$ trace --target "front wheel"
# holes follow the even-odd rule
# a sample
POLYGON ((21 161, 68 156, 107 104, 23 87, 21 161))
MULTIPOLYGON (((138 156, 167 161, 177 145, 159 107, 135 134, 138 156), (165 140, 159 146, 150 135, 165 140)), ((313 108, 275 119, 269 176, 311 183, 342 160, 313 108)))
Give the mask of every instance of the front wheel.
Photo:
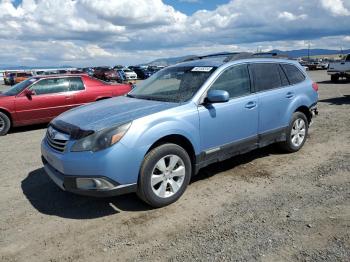
POLYGON ((282 149, 288 152, 295 152, 301 149, 305 142, 307 138, 308 132, 308 121, 305 115, 301 112, 295 112, 292 117, 292 119, 286 133, 286 141, 285 141, 279 144, 282 148, 282 149))
POLYGON ((0 136, 3 136, 7 134, 11 126, 11 122, 8 116, 5 114, 1 112, 0 113, 0 136))
POLYGON ((192 168, 190 158, 185 150, 181 147, 175 144, 164 144, 151 150, 146 156, 141 167, 137 193, 142 200, 154 207, 162 207, 170 204, 178 200, 184 192, 190 180, 192 168))

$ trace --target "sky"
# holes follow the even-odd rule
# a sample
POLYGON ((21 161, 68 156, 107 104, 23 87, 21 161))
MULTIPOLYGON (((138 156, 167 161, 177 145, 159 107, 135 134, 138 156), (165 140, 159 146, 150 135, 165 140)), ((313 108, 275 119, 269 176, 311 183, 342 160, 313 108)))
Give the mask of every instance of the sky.
POLYGON ((312 48, 343 49, 350 49, 350 0, 291 0, 287 1, 273 0, 122 0, 0 0, 0 65, 53 66, 65 65, 78 66, 91 66, 124 64, 129 65, 148 62, 160 58, 229 51, 233 52, 277 49, 286 50, 307 48, 309 42, 312 48))

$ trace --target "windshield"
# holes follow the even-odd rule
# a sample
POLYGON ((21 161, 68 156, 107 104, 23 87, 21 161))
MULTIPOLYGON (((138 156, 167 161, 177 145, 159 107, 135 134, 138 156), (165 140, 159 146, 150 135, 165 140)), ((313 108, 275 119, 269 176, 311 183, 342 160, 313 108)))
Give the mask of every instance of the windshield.
POLYGON ((8 96, 13 96, 17 95, 23 91, 26 88, 33 83, 37 81, 37 78, 30 78, 17 84, 13 86, 9 89, 3 92, 2 94, 8 96))
POLYGON ((213 72, 215 71, 216 67, 190 67, 172 67, 161 70, 136 87, 128 96, 136 98, 172 102, 176 102, 178 103, 188 101, 199 89, 213 72))

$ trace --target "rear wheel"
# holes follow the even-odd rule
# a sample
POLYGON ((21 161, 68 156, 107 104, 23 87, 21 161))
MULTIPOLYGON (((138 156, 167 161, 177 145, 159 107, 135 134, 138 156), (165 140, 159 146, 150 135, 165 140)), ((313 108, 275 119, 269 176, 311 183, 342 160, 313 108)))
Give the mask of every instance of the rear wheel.
POLYGON ((293 115, 292 119, 288 128, 286 136, 286 141, 285 141, 279 144, 282 148, 282 149, 288 152, 295 152, 301 149, 305 142, 307 138, 308 132, 308 121, 306 115, 301 112, 295 112, 293 115))
POLYGON ((0 112, 0 136, 3 136, 7 134, 11 126, 11 122, 8 116, 2 112, 0 112))
POLYGON ((191 177, 191 172, 192 168, 190 159, 186 151, 181 147, 175 144, 164 144, 150 151, 145 158, 141 168, 137 194, 145 202, 154 207, 162 207, 170 204, 179 199, 186 189, 191 177))
POLYGON ((338 82, 339 78, 339 76, 337 75, 331 75, 331 81, 334 82, 338 82))

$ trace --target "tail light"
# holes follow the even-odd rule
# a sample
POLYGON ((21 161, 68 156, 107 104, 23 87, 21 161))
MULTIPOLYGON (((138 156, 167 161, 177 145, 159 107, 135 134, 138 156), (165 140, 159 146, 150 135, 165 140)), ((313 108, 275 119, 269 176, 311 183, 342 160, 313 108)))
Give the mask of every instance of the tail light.
POLYGON ((317 83, 313 82, 312 87, 317 93, 319 88, 317 83))

